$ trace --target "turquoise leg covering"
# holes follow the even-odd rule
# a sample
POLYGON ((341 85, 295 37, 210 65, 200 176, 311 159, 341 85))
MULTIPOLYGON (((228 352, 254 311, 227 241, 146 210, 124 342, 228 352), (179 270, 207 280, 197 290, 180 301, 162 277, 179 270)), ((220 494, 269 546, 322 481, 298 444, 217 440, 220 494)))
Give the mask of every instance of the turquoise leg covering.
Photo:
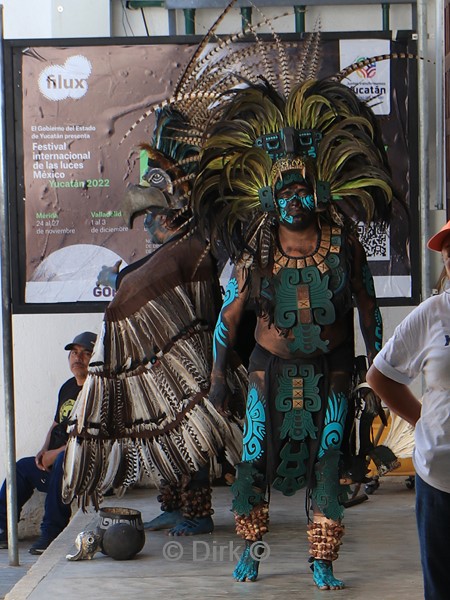
POLYGON ((314 560, 312 567, 313 573, 313 578, 314 582, 320 590, 330 590, 343 589, 345 586, 344 582, 334 577, 332 564, 330 561, 320 560, 314 560))
POLYGON ((252 547, 254 542, 247 540, 245 542, 245 548, 233 572, 233 576, 236 581, 243 582, 252 582, 256 580, 258 575, 260 561, 258 559, 252 551, 252 547))

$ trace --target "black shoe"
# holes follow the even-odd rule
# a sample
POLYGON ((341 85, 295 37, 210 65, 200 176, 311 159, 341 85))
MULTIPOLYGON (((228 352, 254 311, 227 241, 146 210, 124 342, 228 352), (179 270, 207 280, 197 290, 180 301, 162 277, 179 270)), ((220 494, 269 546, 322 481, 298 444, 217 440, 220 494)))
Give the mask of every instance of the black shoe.
POLYGON ((7 532, 3 530, 0 530, 0 549, 8 549, 8 545, 7 532))
POLYGON ((54 538, 48 537, 47 535, 41 534, 37 541, 29 548, 29 553, 33 555, 41 555, 48 547, 52 542, 54 538))

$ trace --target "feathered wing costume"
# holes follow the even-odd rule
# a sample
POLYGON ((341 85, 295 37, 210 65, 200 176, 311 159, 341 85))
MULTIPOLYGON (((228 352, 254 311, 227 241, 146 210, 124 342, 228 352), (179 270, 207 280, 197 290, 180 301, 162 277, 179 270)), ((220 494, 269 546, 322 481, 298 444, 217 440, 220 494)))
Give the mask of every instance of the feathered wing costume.
POLYGON ((188 203, 189 175, 197 149, 175 139, 176 135, 182 136, 185 129, 181 115, 169 108, 159 112, 153 147, 148 146, 149 167, 144 177, 151 186, 132 186, 128 192, 124 209, 125 219, 130 220, 135 212, 163 213, 179 231, 154 253, 122 272, 120 285, 114 298, 106 310, 101 334, 98 338, 85 383, 71 415, 63 485, 63 498, 68 503, 77 495, 83 507, 92 501, 97 508, 104 492, 111 488, 120 493, 137 482, 142 471, 158 483, 176 484, 191 477, 221 453, 229 463, 235 464, 240 457, 242 432, 240 422, 246 389, 246 373, 237 363, 229 375, 230 384, 235 393, 234 419, 227 419, 217 413, 207 399, 211 361, 211 339, 221 300, 216 264, 207 244, 193 225, 188 203))
MULTIPOLYGON (((241 431, 237 424, 220 417, 205 399, 209 385, 209 373, 211 365, 211 338, 218 307, 216 276, 211 257, 204 254, 205 244, 197 234, 182 240, 173 239, 160 249, 142 266, 125 277, 113 301, 106 312, 102 331, 94 353, 87 380, 71 415, 70 439, 67 447, 63 496, 69 502, 74 495, 82 496, 86 505, 90 496, 97 504, 97 497, 111 487, 119 491, 136 483, 142 469, 156 481, 176 482, 184 475, 190 475, 206 464, 225 447, 229 462, 234 465, 239 456, 241 431)), ((238 377, 234 385, 239 396, 243 394, 238 377)))

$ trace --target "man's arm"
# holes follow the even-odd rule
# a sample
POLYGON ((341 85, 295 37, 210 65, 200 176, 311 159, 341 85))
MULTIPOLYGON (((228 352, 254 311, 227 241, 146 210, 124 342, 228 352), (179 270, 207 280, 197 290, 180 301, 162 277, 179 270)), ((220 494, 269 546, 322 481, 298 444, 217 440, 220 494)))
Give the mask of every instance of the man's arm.
POLYGON ((351 238, 351 244, 353 256, 352 267, 352 291, 358 311, 360 328, 365 342, 367 356, 370 364, 372 363, 375 356, 381 348, 383 330, 381 313, 379 309, 375 293, 374 281, 368 265, 366 255, 362 244, 354 238, 351 238))
MULTIPOLYGON (((54 420, 51 426, 47 433, 44 443, 42 447, 36 455, 35 460, 36 465, 40 470, 47 471, 56 459, 57 453, 51 461, 51 455, 56 451, 52 450, 48 450, 53 429, 59 424, 54 420)), ((59 451, 65 450, 65 446, 59 449, 59 451)))
POLYGON ((411 391, 407 385, 399 383, 381 373, 373 364, 368 370, 366 380, 374 391, 388 407, 390 409, 413 426, 417 423, 421 413, 421 403, 411 391))
POLYGON ((50 450, 47 450, 44 454, 42 458, 42 463, 46 471, 49 471, 59 455, 66 450, 66 445, 65 445, 58 448, 50 450))
POLYGON ((215 328, 213 338, 213 365, 211 375, 211 386, 209 396, 210 400, 218 411, 227 415, 227 401, 229 393, 228 387, 226 381, 226 373, 229 350, 234 346, 237 331, 245 306, 249 291, 243 292, 244 284, 244 278, 241 270, 233 269, 225 294, 224 301, 215 328))

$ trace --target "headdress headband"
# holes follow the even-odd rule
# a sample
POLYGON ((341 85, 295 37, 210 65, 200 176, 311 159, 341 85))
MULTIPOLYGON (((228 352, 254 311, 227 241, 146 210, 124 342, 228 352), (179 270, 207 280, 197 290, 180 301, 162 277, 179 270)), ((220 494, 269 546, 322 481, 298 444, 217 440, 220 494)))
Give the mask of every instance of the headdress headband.
POLYGON ((278 131, 261 135, 255 141, 254 145, 261 148, 267 152, 272 160, 278 160, 290 155, 295 155, 301 157, 308 157, 317 158, 317 146, 323 136, 318 130, 303 130, 292 127, 286 127, 278 131))

